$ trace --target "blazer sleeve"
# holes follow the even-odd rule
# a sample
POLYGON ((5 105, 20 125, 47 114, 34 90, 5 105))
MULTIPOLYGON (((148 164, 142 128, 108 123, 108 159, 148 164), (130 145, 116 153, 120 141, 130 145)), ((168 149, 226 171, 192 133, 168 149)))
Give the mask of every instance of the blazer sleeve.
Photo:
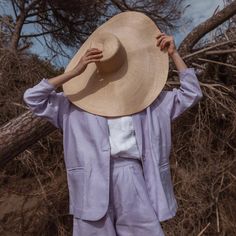
POLYGON ((194 68, 187 68, 183 70, 179 72, 178 71, 180 82, 180 86, 179 88, 175 88, 171 91, 165 91, 163 94, 162 99, 161 106, 163 110, 168 113, 169 116, 172 121, 178 117, 185 111, 193 106, 199 101, 200 101, 203 96, 201 88, 197 77, 194 68))
POLYGON ((63 92, 56 93, 55 89, 56 89, 54 85, 50 84, 47 79, 43 78, 40 82, 31 88, 29 88, 24 92, 23 99, 24 101, 32 112, 34 114, 39 117, 45 118, 46 119, 53 124, 53 125, 62 130, 63 128, 63 116, 65 113, 69 102, 67 98, 65 97, 63 92))

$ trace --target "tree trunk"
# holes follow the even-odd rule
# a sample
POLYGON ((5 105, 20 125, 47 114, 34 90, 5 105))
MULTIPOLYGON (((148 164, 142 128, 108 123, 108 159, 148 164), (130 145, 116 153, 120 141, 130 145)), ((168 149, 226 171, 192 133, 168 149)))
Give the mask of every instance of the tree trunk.
POLYGON ((18 18, 16 22, 16 25, 13 33, 11 39, 10 45, 10 49, 14 51, 18 51, 17 50, 19 43, 21 31, 24 23, 25 17, 24 13, 22 11, 18 18))
POLYGON ((220 11, 216 14, 204 22, 199 25, 190 32, 187 36, 181 43, 179 47, 179 52, 182 56, 185 55, 190 52, 194 45, 205 35, 209 32, 217 27, 229 19, 236 14, 236 1, 233 1, 233 2, 220 11))
POLYGON ((11 120, 5 125, 0 128, 0 167, 3 167, 16 156, 22 152, 28 147, 32 145, 36 142, 41 138, 49 134, 54 131, 56 127, 46 120, 42 118, 37 117, 30 111, 29 111, 16 118, 11 120))

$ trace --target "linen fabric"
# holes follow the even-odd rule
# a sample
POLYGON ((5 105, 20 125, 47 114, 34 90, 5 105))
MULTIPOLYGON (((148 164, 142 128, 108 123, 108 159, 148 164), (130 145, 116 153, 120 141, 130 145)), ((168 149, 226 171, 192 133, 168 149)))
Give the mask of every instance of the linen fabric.
MULTIPOLYGON (((35 116, 42 117, 48 120, 56 127, 62 130, 63 134, 63 142, 65 166, 67 175, 69 194, 69 213, 78 218, 96 221, 100 219, 106 214, 109 203, 110 169, 110 151, 109 136, 107 120, 105 117, 89 113, 75 106, 64 96, 63 92, 56 93, 55 87, 44 78, 38 84, 26 90, 23 97, 25 102, 28 106, 35 116)), ((173 188, 170 165, 171 135, 171 123, 188 109, 197 104, 203 96, 194 68, 188 68, 179 72, 180 86, 169 91, 162 91, 152 104, 140 112, 132 114, 133 122, 142 163, 144 177, 147 188, 147 192, 153 208, 158 216, 159 221, 163 221, 171 218, 175 216, 178 207, 173 188)))
POLYGON ((111 159, 111 167, 109 207, 104 217, 97 221, 89 221, 74 217, 73 220, 73 236, 90 236, 94 235, 101 236, 155 236, 165 236, 158 218, 152 206, 148 196, 140 160, 134 158, 120 157, 111 159))

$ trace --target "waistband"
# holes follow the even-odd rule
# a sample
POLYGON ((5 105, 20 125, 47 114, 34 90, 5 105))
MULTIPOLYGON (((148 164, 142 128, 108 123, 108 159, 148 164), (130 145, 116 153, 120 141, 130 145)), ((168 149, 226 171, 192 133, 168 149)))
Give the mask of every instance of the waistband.
POLYGON ((132 165, 141 166, 141 161, 139 159, 131 158, 123 157, 119 156, 121 157, 111 157, 110 160, 111 167, 114 168, 123 166, 132 165))

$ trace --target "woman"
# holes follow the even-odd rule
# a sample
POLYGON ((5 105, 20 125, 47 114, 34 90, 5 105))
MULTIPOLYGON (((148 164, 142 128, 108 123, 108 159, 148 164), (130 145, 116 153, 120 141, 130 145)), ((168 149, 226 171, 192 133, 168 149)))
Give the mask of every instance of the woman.
MULTIPOLYGON (((34 113, 38 116, 44 117, 51 121, 56 127, 63 129, 63 121, 64 117, 73 116, 78 126, 82 124, 83 127, 90 126, 86 129, 76 132, 71 135, 67 130, 63 130, 64 137, 64 150, 69 159, 73 157, 76 148, 81 149, 82 155, 94 158, 88 147, 85 153, 86 146, 82 144, 83 139, 86 139, 94 145, 98 153, 96 158, 99 158, 99 153, 110 152, 111 158, 109 198, 109 206, 107 206, 106 196, 95 195, 90 193, 86 186, 89 184, 89 177, 85 181, 85 176, 89 176, 88 170, 84 170, 80 162, 77 169, 66 167, 68 172, 68 182, 69 190, 76 189, 76 193, 72 193, 74 197, 70 199, 70 213, 74 215, 73 231, 73 235, 84 236, 94 235, 113 236, 117 235, 124 236, 129 235, 142 236, 146 235, 153 236, 160 236, 165 235, 159 222, 175 216, 177 205, 173 195, 173 191, 170 182, 170 175, 166 163, 161 166, 162 172, 155 172, 157 168, 152 166, 150 160, 143 163, 146 167, 144 171, 141 161, 141 154, 137 144, 135 130, 130 116, 111 118, 106 117, 109 130, 109 143, 110 148, 104 143, 103 150, 99 150, 96 143, 96 139, 101 139, 100 134, 95 137, 92 132, 98 132, 96 120, 93 115, 81 110, 80 112, 74 108, 69 112, 64 109, 69 103, 61 93, 55 93, 55 89, 74 77, 79 75, 84 72, 89 63, 98 62, 103 56, 101 51, 95 48, 91 48, 81 57, 76 67, 72 70, 50 79, 41 81, 39 84, 27 90, 24 95, 24 100, 34 113), (153 187, 146 183, 152 178, 152 173, 159 174, 162 181, 157 183, 155 177, 152 183, 153 187), (153 190, 156 184, 160 187, 156 195, 157 199, 153 198, 153 190), (80 143, 74 140, 75 135, 80 135, 80 143), (99 206, 104 206, 101 210, 94 207, 99 201, 99 206), (66 147, 70 141, 70 148, 66 147)), ((178 53, 175 45, 173 36, 169 36, 162 32, 156 39, 156 46, 162 50, 166 50, 175 64, 180 76, 181 84, 181 89, 173 91, 168 99, 163 99, 169 112, 164 112, 168 120, 173 120, 189 108, 198 102, 202 96, 201 89, 194 73, 193 69, 188 68, 178 53)), ((99 179, 99 173, 96 173, 98 177, 96 182, 91 189, 95 189, 108 179, 99 179)), ((164 130, 161 133, 167 133, 167 139, 170 140, 170 130, 169 123, 165 125, 168 131, 164 130)), ((170 143, 159 143, 163 147, 167 147, 169 153, 170 143)), ((165 118, 158 121, 164 123, 165 118)), ((162 124, 158 129, 162 130, 162 124)), ((71 122, 67 125, 72 126, 71 122)), ((95 157, 92 161, 96 162, 95 157)), ((107 189, 105 185, 103 189, 107 189)))

